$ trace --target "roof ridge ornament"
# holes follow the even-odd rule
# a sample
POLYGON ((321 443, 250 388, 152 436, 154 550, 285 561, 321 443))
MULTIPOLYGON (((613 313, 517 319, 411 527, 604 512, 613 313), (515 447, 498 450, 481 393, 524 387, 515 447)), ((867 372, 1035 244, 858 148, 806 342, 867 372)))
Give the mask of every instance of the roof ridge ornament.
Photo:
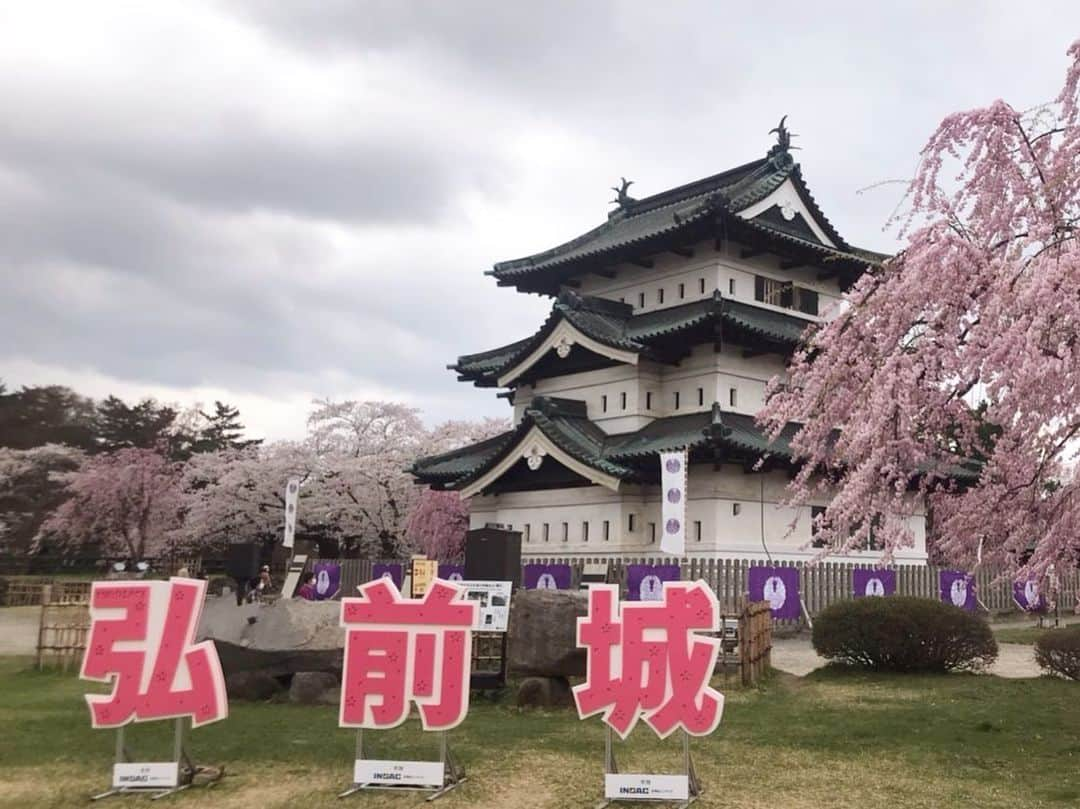
POLYGON ((609 202, 612 204, 617 204, 621 210, 625 210, 637 200, 628 194, 628 188, 635 182, 620 176, 621 186, 612 186, 611 190, 616 191, 617 197, 609 202))
POLYGON ((769 134, 777 134, 777 142, 770 149, 767 155, 778 169, 789 170, 795 165, 794 158, 790 155, 790 151, 800 149, 792 144, 792 139, 799 136, 789 131, 786 125, 786 113, 781 119, 778 125, 769 131, 769 134))

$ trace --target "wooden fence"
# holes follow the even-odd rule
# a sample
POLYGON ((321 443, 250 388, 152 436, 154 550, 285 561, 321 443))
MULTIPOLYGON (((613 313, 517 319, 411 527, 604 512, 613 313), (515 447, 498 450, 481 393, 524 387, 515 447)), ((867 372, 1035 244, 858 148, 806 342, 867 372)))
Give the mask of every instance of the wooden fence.
MULTIPOLYGON (((748 599, 748 572, 751 567, 770 564, 764 560, 693 558, 674 559, 670 557, 649 556, 645 557, 541 557, 524 559, 523 564, 566 563, 572 569, 572 587, 578 588, 585 564, 607 564, 607 581, 621 584, 625 596, 627 567, 633 564, 680 565, 682 580, 704 579, 714 590, 724 612, 739 612, 748 599)), ((825 562, 809 566, 803 562, 777 561, 774 566, 799 568, 800 596, 811 618, 833 603, 853 598, 853 570, 877 567, 868 563, 825 562)), ((975 575, 977 597, 988 613, 997 614, 1018 610, 1013 600, 1011 578, 989 568, 980 568, 975 575)), ((940 568, 926 565, 906 564, 891 567, 896 573, 898 594, 935 599, 940 598, 940 568)), ((339 595, 355 595, 357 585, 371 580, 373 565, 383 563, 353 559, 326 559, 341 564, 341 586, 339 595)), ((1060 610, 1070 612, 1080 604, 1080 570, 1072 569, 1059 575, 1056 600, 1060 610)), ((405 570, 408 562, 394 562, 405 570)))
POLYGON ((56 581, 51 579, 30 578, 26 579, 8 579, 3 595, 3 606, 34 606, 43 605, 43 587, 49 587, 50 603, 58 604, 67 603, 84 603, 88 602, 92 582, 79 580, 71 581, 56 581))
MULTIPOLYGON (((714 591, 723 609, 736 610, 748 597, 748 572, 751 567, 770 564, 764 560, 684 558, 679 561, 669 557, 647 557, 589 558, 548 557, 528 559, 525 563, 567 563, 573 571, 573 586, 577 587, 585 564, 608 564, 608 581, 621 583, 625 593, 627 566, 633 564, 680 565, 682 580, 704 579, 714 591)), ((778 561, 773 566, 798 568, 801 597, 811 618, 835 602, 853 598, 853 570, 878 567, 867 563, 827 562, 809 565, 802 562, 778 561)), ((1013 599, 1011 577, 989 568, 980 568, 975 574, 976 590, 979 601, 989 613, 995 614, 1019 610, 1013 599)), ((940 568, 926 565, 895 565, 898 594, 935 599, 940 599, 940 568)), ((1057 604, 1062 611, 1072 611, 1080 602, 1080 570, 1072 569, 1058 575, 1057 604)))
POLYGON ((39 601, 41 605, 36 662, 37 668, 56 667, 65 671, 79 667, 85 650, 90 621, 88 601, 89 591, 87 586, 84 600, 77 601, 74 592, 62 590, 54 595, 53 586, 47 584, 40 587, 39 601))

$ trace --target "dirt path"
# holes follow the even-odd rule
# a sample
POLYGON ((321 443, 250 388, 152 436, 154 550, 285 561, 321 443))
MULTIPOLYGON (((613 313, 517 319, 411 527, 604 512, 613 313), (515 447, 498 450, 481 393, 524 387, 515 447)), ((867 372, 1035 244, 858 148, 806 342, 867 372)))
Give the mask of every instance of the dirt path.
POLYGON ((41 608, 34 606, 27 607, 6 607, 0 608, 0 655, 32 655, 36 652, 39 621, 41 608))

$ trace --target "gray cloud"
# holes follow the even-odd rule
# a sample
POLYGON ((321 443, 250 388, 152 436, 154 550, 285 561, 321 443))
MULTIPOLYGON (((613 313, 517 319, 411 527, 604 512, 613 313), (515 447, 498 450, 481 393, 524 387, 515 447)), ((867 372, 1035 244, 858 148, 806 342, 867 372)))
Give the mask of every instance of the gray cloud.
MULTIPOLYGON (((169 389, 219 388, 266 398, 383 392, 420 402, 433 418, 506 412, 487 392, 460 385, 443 366, 457 356, 524 336, 541 321, 547 302, 499 289, 481 273, 494 262, 548 247, 603 221, 611 180, 626 173, 644 195, 764 154, 775 119, 788 112, 813 192, 842 233, 858 244, 887 249, 896 242, 880 229, 900 194, 895 185, 858 195, 863 186, 909 174, 921 143, 945 113, 1003 96, 1024 107, 1054 95, 1064 67, 1068 34, 1035 51, 1029 45, 1042 23, 1021 8, 996 4, 891 8, 859 3, 776 4, 738 9, 713 3, 500 3, 251 1, 149 9, 142 15, 87 13, 76 39, 53 42, 46 13, 25 7, 0 34, 0 323, 0 365, 30 362, 169 389)), ((1075 3, 1047 9, 1065 33, 1080 17, 1075 3)))

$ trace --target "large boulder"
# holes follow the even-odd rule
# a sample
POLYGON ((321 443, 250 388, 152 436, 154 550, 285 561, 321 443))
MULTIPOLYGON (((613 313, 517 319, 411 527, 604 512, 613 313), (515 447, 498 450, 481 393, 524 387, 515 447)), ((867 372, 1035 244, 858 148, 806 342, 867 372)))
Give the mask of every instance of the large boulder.
POLYGON ((315 672, 301 672, 294 675, 290 686, 289 695, 290 702, 309 705, 316 704, 335 704, 340 701, 339 679, 332 673, 317 671, 315 672))
POLYGON ((240 671, 227 675, 225 680, 227 694, 230 701, 266 701, 284 689, 279 680, 263 671, 240 671))
POLYGON ((547 677, 566 677, 585 676, 585 651, 576 646, 576 619, 587 614, 587 594, 583 591, 537 590, 521 590, 515 594, 509 622, 508 669, 512 675, 547 677))
POLYGON ((326 672, 341 674, 343 658, 344 631, 339 624, 340 602, 311 602, 299 599, 279 599, 271 603, 256 603, 237 606, 232 596, 207 598, 198 634, 198 640, 214 640, 225 675, 246 671, 260 671, 272 677, 286 677, 299 672, 326 672))
POLYGON ((516 699, 517 707, 554 708, 565 708, 574 705, 572 693, 568 680, 564 677, 529 677, 522 681, 518 688, 516 699))

